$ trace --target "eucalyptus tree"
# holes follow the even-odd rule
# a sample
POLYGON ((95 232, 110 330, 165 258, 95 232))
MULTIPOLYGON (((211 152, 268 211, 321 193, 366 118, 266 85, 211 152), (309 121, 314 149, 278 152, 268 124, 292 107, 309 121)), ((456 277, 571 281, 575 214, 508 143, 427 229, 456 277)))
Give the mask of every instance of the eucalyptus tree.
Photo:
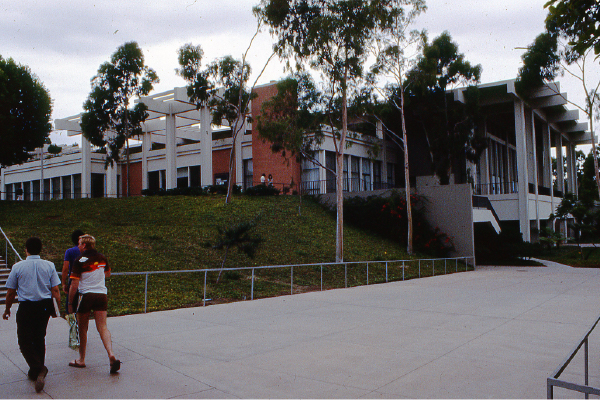
POLYGON ((0 149, 0 166, 4 167, 25 162, 30 158, 29 152, 49 142, 49 135, 52 129, 50 121, 52 108, 52 103, 49 93, 40 80, 31 71, 29 67, 18 64, 11 58, 5 59, 0 56, 0 138, 1 142, 0 149))
MULTIPOLYGON (((336 262, 343 262, 343 162, 348 130, 348 99, 351 85, 364 78, 364 67, 370 46, 379 32, 391 23, 391 18, 396 11, 392 0, 263 0, 254 10, 270 28, 272 34, 277 37, 276 47, 280 57, 286 59, 290 68, 294 64, 298 69, 311 68, 320 72, 328 93, 329 102, 332 106, 339 99, 341 114, 341 128, 333 132, 336 157, 336 196, 337 200, 336 249, 336 262)), ((335 126, 334 113, 330 113, 330 125, 335 126)))
POLYGON ((416 65, 417 56, 421 49, 426 37, 425 32, 411 29, 416 19, 421 13, 426 11, 425 0, 407 0, 400 3, 405 6, 400 8, 401 12, 396 13, 393 17, 392 23, 378 36, 375 42, 374 51, 376 62, 372 69, 374 79, 383 77, 388 84, 379 91, 387 102, 401 114, 401 132, 396 132, 380 120, 384 126, 386 132, 390 134, 401 147, 404 157, 404 175, 406 192, 405 193, 408 223, 407 244, 407 250, 408 254, 413 254, 413 238, 410 179, 409 152, 404 110, 405 106, 404 88, 407 72, 416 65))
POLYGON ((225 203, 230 203, 234 180, 234 173, 236 166, 236 143, 245 126, 245 122, 250 112, 249 105, 251 97, 251 91, 247 88, 251 70, 249 64, 243 61, 236 60, 231 56, 226 56, 213 61, 202 71, 202 60, 203 52, 200 46, 195 46, 191 44, 186 44, 180 48, 178 57, 180 68, 177 72, 188 82, 187 90, 191 101, 199 108, 206 106, 212 110, 212 123, 216 125, 222 125, 222 121, 226 120, 231 128, 232 134, 232 146, 230 151, 228 189, 225 203))
POLYGON ((191 101, 195 103, 198 109, 205 106, 211 108, 213 124, 221 125, 223 120, 227 121, 232 131, 232 147, 230 152, 228 188, 225 202, 230 204, 234 183, 233 177, 236 166, 236 142, 242 139, 238 137, 246 127, 245 123, 250 114, 250 100, 255 97, 254 88, 271 60, 275 54, 275 49, 265 63, 262 69, 256 76, 253 84, 249 85, 251 70, 250 66, 246 61, 254 40, 260 32, 264 21, 259 17, 256 30, 248 46, 242 56, 241 60, 236 60, 231 55, 218 58, 202 70, 203 51, 200 45, 187 44, 178 49, 178 60, 180 67, 176 72, 188 82, 187 91, 191 101))
POLYGON ((448 184, 456 166, 465 158, 473 161, 478 158, 485 145, 485 141, 480 136, 475 128, 478 109, 478 91, 476 87, 481 75, 481 65, 472 65, 460 51, 448 32, 444 32, 430 43, 426 41, 417 63, 407 74, 404 89, 408 95, 410 111, 415 129, 423 131, 429 147, 434 172, 438 177, 441 184, 448 184), (448 90, 459 86, 466 86, 465 95, 465 104, 457 104, 448 90))
POLYGON ((142 124, 148 116, 146 105, 140 102, 130 109, 130 104, 133 98, 147 95, 159 80, 155 71, 144 64, 144 57, 142 51, 136 42, 128 42, 119 47, 111 57, 110 61, 102 64, 99 68, 96 76, 92 77, 92 89, 84 105, 84 112, 81 118, 82 135, 94 145, 106 150, 106 160, 105 167, 119 161, 122 149, 126 145, 127 177, 127 197, 130 191, 129 166, 129 138, 143 134, 142 124))
MULTIPOLYGON (((600 112, 600 79, 589 69, 597 63, 600 52, 600 30, 597 25, 600 17, 600 6, 596 0, 550 0, 546 5, 549 11, 546 20, 546 30, 534 40, 522 57, 523 65, 520 69, 517 81, 517 87, 519 94, 526 97, 531 89, 554 80, 558 75, 568 75, 581 83, 585 96, 583 104, 564 98, 565 101, 583 112, 587 117, 591 133, 592 154, 594 158, 594 168, 598 192, 600 196, 600 172, 597 155, 594 125, 595 118, 594 114, 600 112)), ((556 95, 563 96, 557 89, 556 95)))

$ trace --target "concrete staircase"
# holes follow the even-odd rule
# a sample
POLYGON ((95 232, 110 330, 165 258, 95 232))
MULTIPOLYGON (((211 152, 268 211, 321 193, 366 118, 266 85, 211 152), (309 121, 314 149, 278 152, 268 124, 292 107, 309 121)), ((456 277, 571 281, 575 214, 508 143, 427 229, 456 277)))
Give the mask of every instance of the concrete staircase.
MULTIPOLYGON (((0 304, 5 304, 6 294, 7 289, 6 289, 5 285, 9 275, 10 271, 7 267, 6 263, 2 257, 0 257, 0 304)), ((18 299, 15 299, 15 302, 18 302, 18 299)))

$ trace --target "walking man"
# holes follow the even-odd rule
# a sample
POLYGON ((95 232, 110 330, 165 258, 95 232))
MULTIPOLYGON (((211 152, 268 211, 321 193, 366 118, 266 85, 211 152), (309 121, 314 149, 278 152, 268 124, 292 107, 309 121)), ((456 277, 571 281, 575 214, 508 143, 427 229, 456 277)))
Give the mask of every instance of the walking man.
POLYGON ((54 312, 53 298, 60 304, 60 293, 59 289, 60 279, 53 263, 40 258, 42 243, 38 237, 31 237, 25 243, 27 259, 14 264, 7 280, 6 306, 2 318, 7 321, 11 314, 10 310, 17 294, 20 303, 16 316, 18 345, 22 354, 29 366, 28 376, 31 380, 35 380, 35 389, 37 393, 43 390, 48 369, 45 365, 45 339, 48 322, 50 317, 54 312))
POLYGON ((111 375, 117 372, 120 368, 121 362, 115 356, 112 350, 111 332, 107 329, 107 289, 105 283, 105 278, 109 277, 111 271, 107 258, 95 249, 96 242, 94 237, 86 234, 79 237, 79 248, 82 254, 75 262, 70 276, 71 280, 68 309, 69 313, 76 311, 78 320, 80 341, 79 352, 79 359, 71 361, 68 366, 79 368, 85 368, 86 345, 90 314, 93 309, 96 326, 109 358, 111 375), (78 290, 81 296, 77 310, 73 309, 74 299, 78 290))

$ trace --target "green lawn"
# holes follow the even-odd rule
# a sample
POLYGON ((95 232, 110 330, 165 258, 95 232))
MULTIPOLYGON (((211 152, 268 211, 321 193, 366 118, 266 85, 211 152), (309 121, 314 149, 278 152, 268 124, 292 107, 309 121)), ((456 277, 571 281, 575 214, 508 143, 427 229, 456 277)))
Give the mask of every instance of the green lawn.
POLYGON ((548 260, 575 267, 592 268, 600 268, 600 244, 597 248, 591 247, 584 247, 580 248, 576 246, 562 246, 558 248, 554 248, 551 250, 546 249, 537 257, 543 259, 548 260))
MULTIPOLYGON (((31 236, 39 236, 45 245, 41 257, 51 260, 60 270, 64 251, 71 246, 70 233, 78 228, 96 237, 98 250, 107 256, 114 272, 189 270, 220 267, 223 253, 205 245, 216 240, 217 228, 257 218, 258 224, 256 231, 264 240, 253 260, 236 251, 229 251, 226 267, 242 267, 333 262, 335 258, 335 218, 314 202, 304 200, 301 205, 297 196, 258 197, 237 196, 230 205, 225 205, 223 195, 193 197, 181 196, 159 196, 122 199, 89 199, 36 202, 0 202, 0 225, 23 257, 25 240, 31 236)), ((204 273, 179 273, 150 276, 148 284, 148 311, 203 304, 204 273)), ((398 244, 345 225, 344 261, 396 260, 409 258, 398 244)), ((144 276, 115 276, 109 279, 109 315, 117 315, 144 311, 144 276)), ((208 273, 207 297, 213 299, 210 303, 250 299, 251 276, 249 272, 227 272, 216 286, 216 273, 208 273)), ((290 294, 290 268, 255 272, 254 298, 290 294)), ((320 290, 321 267, 294 268, 294 292, 320 290)), ((345 286, 344 267, 324 267, 324 289, 345 286)), ((366 264, 348 267, 348 286, 367 284, 366 264)), ((464 265, 452 266, 423 264, 421 274, 423 276, 464 269, 464 265)), ((369 283, 385 282, 385 265, 369 265, 369 283)), ((401 266, 389 264, 388 280, 403 279, 401 266)), ((418 276, 418 268, 416 263, 403 270, 406 279, 418 276)))

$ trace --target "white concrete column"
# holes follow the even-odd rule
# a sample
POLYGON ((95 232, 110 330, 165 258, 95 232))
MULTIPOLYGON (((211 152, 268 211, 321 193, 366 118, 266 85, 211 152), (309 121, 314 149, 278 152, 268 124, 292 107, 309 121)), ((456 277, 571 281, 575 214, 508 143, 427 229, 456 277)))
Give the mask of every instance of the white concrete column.
MULTIPOLYGON (((381 155, 380 157, 382 165, 381 168, 381 177, 382 187, 387 188, 387 147, 385 137, 383 131, 383 125, 381 121, 377 121, 376 128, 376 136, 380 139, 381 147, 381 155)), ((349 191, 351 191, 351 158, 348 161, 348 168, 349 186, 350 184, 349 191)))
POLYGON ((520 99, 516 99, 514 103, 515 125, 515 129, 517 153, 518 194, 519 215, 520 229, 524 241, 530 242, 531 238, 528 201, 529 195, 528 190, 529 186, 528 177, 528 162, 524 105, 520 99))
POLYGON ((573 147, 572 143, 568 142, 567 142, 565 147, 566 147, 567 174, 568 178, 568 193, 576 193, 576 183, 575 170, 574 163, 575 165, 573 154, 573 147))
POLYGON ((81 166, 82 164, 81 177, 81 188, 82 192, 81 197, 84 198, 88 198, 92 197, 91 194, 91 144, 82 134, 81 139, 82 155, 82 159, 81 166))
POLYGON ((0 196, 1 200, 6 200, 6 186, 5 181, 6 183, 5 172, 5 168, 1 168, 0 171, 0 184, 1 182, 0 191, 0 196))
POLYGON ((106 190, 105 196, 109 198, 117 198, 117 172, 119 168, 119 164, 115 162, 114 165, 110 165, 106 169, 105 173, 106 177, 106 185, 105 192, 106 190))
POLYGON ((213 172, 212 149, 212 137, 211 114, 208 107, 203 107, 200 109, 201 133, 200 135, 201 139, 201 152, 200 156, 201 174, 201 186, 213 185, 213 172))
POLYGON ((176 188, 176 120, 176 116, 173 114, 167 114, 166 117, 166 190, 176 188))
MULTIPOLYGON (((327 170, 324 168, 319 167, 319 193, 321 194, 325 194, 327 189, 327 170)), ((317 160, 322 164, 320 165, 326 166, 326 155, 325 150, 319 150, 316 156, 317 160)))
POLYGON ((151 137, 152 134, 145 131, 142 137, 142 178, 141 176, 142 184, 142 190, 148 189, 148 156, 151 149, 152 144, 151 137))
POLYGON ((557 136, 556 145, 557 172, 557 176, 558 186, 559 190, 563 193, 563 198, 565 193, 564 180, 564 169, 563 164, 564 166, 563 153, 562 134, 558 132, 557 136))
POLYGON ((539 179, 538 175, 537 148, 537 140, 535 126, 535 115, 533 109, 531 112, 531 121, 532 143, 533 159, 534 183, 535 205, 535 212, 536 226, 539 235, 540 228, 539 207, 539 179))
MULTIPOLYGON (((556 209, 554 205, 554 187, 552 171, 551 172, 552 164, 551 154, 552 140, 551 130, 549 124, 546 124, 546 129, 545 136, 546 134, 545 146, 547 142, 547 148, 545 156, 546 156, 546 162, 547 166, 545 169, 548 175, 548 180, 550 189, 551 205, 552 213, 556 213, 556 209)), ((552 230, 555 230, 555 225, 553 222, 552 226, 552 230)))

